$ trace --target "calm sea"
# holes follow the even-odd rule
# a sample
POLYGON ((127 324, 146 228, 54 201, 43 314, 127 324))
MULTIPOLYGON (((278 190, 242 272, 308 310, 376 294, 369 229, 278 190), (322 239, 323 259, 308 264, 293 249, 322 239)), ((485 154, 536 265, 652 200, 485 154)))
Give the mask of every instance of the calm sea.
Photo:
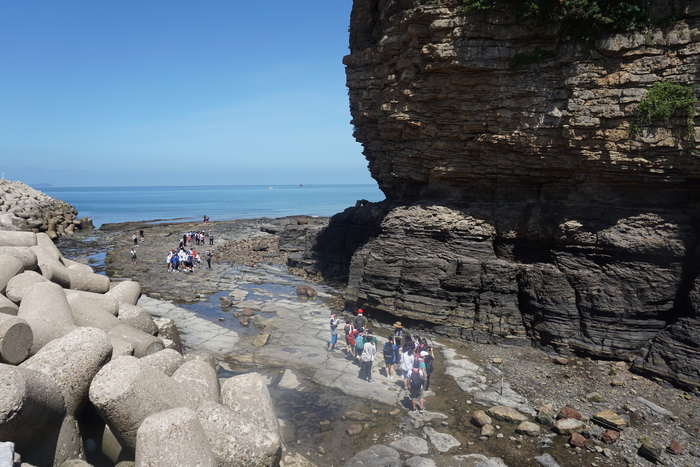
POLYGON ((76 207, 79 217, 92 217, 95 227, 108 223, 162 219, 201 220, 205 214, 213 221, 266 217, 281 217, 293 215, 330 216, 356 204, 356 200, 380 201, 385 198, 377 185, 317 185, 234 186, 147 187, 41 188, 42 192, 76 207))

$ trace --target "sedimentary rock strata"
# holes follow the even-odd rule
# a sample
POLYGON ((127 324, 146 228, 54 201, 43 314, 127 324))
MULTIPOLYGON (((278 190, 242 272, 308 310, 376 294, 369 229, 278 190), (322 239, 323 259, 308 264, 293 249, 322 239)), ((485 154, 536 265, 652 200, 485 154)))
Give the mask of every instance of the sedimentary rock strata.
POLYGON ((93 229, 92 221, 87 218, 77 219, 77 210, 72 206, 32 188, 21 182, 2 179, 0 183, 0 230, 13 230, 39 232, 45 232, 53 239, 66 234, 73 234, 76 229, 93 229))
POLYGON ((556 43, 553 26, 519 21, 508 11, 462 15, 460 1, 433 2, 354 0, 350 32, 351 53, 344 59, 356 140, 362 143, 371 173, 388 198, 384 203, 354 207, 336 216, 304 258, 326 272, 348 277, 349 298, 363 308, 423 322, 448 335, 483 341, 538 342, 591 355, 634 360, 636 368, 692 386, 700 386, 700 321, 693 298, 696 294, 700 161, 696 147, 697 129, 688 137, 684 117, 654 122, 636 132, 630 131, 633 111, 653 83, 671 80, 696 87, 700 46, 700 18, 696 2, 676 2, 680 20, 669 27, 603 37, 591 48, 575 42, 556 43), (549 58, 514 71, 510 62, 517 54, 530 54, 537 48, 550 51, 549 58))

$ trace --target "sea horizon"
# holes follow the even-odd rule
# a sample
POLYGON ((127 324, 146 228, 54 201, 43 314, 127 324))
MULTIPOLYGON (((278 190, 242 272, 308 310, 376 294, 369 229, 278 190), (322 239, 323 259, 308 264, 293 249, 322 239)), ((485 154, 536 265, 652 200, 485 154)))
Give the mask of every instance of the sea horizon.
POLYGON ((219 185, 76 187, 42 187, 41 191, 76 208, 79 218, 87 217, 91 219, 96 228, 106 223, 136 222, 158 220, 176 220, 182 222, 201 220, 206 215, 213 221, 244 219, 267 217, 272 218, 294 215, 331 216, 344 210, 362 199, 374 202, 384 200, 384 195, 375 184, 302 184, 298 185, 219 185))

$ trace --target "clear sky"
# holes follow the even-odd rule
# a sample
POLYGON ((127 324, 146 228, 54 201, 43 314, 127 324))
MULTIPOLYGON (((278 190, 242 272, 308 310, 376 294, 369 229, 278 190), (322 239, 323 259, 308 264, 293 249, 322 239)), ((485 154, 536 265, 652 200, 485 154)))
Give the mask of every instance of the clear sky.
POLYGON ((115 1, 28 1, 0 0, 0 169, 7 179, 64 186, 206 185, 329 183, 372 183, 360 145, 353 140, 342 57, 348 53, 348 28, 352 0, 115 1))

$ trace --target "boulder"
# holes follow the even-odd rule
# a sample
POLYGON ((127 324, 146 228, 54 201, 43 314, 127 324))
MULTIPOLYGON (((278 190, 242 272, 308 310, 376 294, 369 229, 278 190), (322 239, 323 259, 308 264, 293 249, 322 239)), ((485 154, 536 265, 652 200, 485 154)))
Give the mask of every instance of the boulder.
POLYGON ((497 420, 501 421, 505 421, 511 423, 520 423, 528 420, 528 417, 525 415, 512 408, 503 406, 494 406, 487 410, 487 414, 491 417, 497 420))
POLYGON ((557 420, 554 424, 553 429, 556 433, 563 435, 569 435, 575 432, 580 433, 584 431, 587 425, 582 421, 571 418, 557 420))

